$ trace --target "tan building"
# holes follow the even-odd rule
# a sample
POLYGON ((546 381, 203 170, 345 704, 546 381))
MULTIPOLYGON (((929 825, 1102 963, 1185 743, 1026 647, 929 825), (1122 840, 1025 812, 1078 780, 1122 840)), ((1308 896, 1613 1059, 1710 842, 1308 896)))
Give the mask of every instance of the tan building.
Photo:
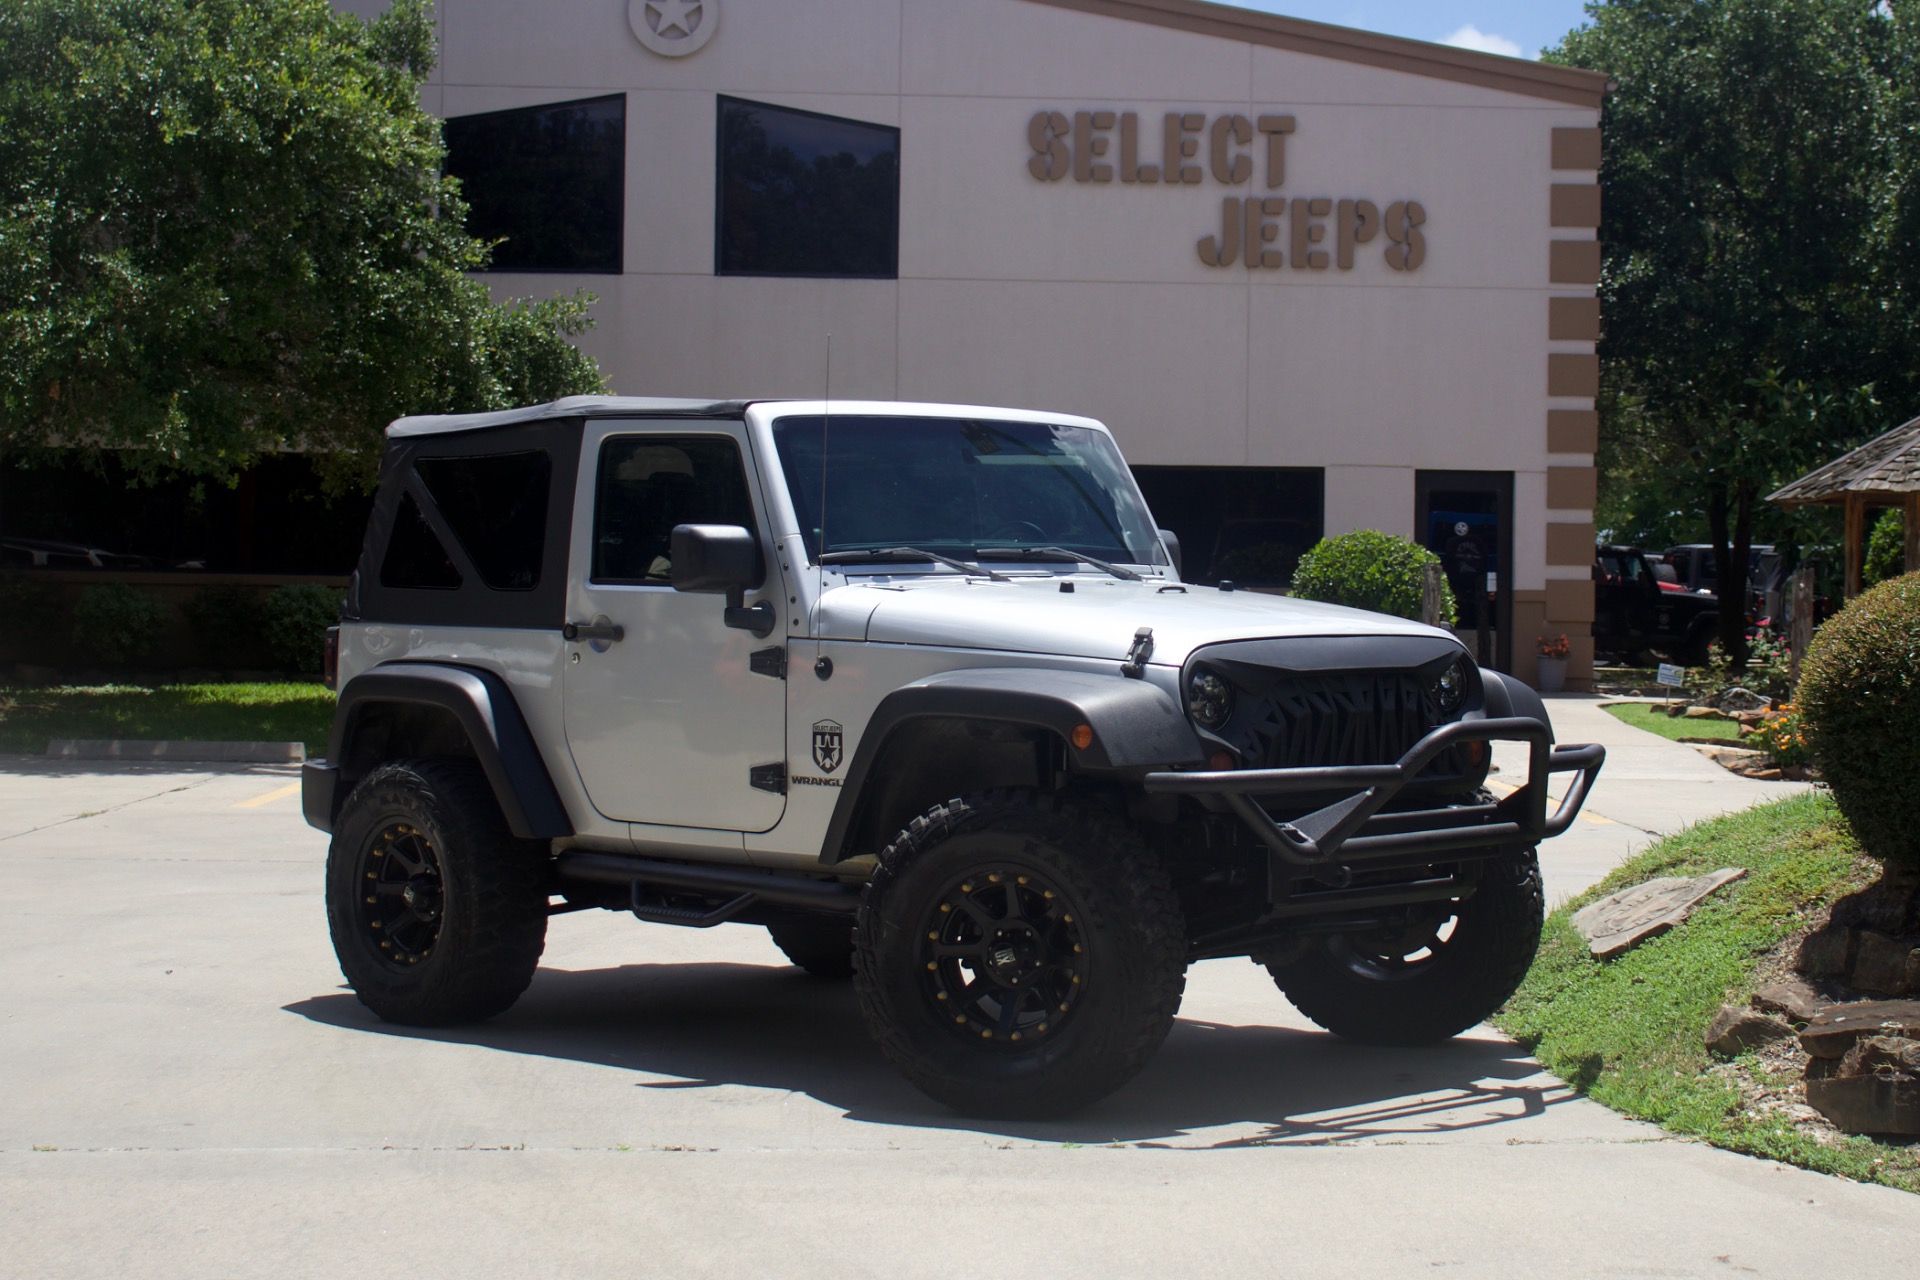
POLYGON ((503 297, 585 288, 598 295, 597 328, 583 339, 619 393, 680 396, 845 396, 979 402, 1086 413, 1112 425, 1161 520, 1182 535, 1189 577, 1269 584, 1319 535, 1370 527, 1419 538, 1446 555, 1468 631, 1484 616, 1491 658, 1530 679, 1537 635, 1572 637, 1571 680, 1590 677, 1600 143, 1601 75, 1180 0, 440 0, 441 58, 425 104, 448 121, 449 169, 465 181, 479 233, 501 237, 493 283, 503 297))

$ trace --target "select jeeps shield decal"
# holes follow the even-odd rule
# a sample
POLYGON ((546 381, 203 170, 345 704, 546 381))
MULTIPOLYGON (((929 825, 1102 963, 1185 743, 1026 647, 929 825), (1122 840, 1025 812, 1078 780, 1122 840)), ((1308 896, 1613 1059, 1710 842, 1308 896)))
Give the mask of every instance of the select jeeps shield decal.
POLYGON ((824 773, 832 773, 843 760, 843 728, 838 722, 825 720, 813 723, 812 754, 817 767, 824 773))

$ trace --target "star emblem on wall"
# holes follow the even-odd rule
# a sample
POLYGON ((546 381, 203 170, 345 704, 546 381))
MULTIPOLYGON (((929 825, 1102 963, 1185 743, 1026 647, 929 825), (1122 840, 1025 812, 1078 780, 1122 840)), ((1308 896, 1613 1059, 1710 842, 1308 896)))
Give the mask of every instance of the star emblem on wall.
POLYGON ((699 13, 703 6, 702 0, 646 0, 646 8, 654 19, 654 30, 664 38, 677 31, 683 36, 691 36, 698 23, 699 13))
POLYGON ((671 58, 683 57, 698 51, 711 39, 717 27, 719 0, 628 0, 628 24, 642 45, 655 54, 671 58))

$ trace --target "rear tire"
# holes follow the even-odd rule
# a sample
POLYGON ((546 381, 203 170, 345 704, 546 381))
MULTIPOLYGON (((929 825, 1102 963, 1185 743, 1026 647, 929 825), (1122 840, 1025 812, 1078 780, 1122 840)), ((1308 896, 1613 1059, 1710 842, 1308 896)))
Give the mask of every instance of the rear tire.
POLYGON ((545 845, 512 837, 479 765, 461 759, 424 759, 382 764, 358 783, 342 805, 326 864, 326 896, 330 931, 343 974, 362 1003, 386 1021, 418 1026, 439 1026, 485 1019, 509 1008, 530 983, 543 949, 547 915, 545 845))
POLYGON ((1536 854, 1532 852, 1488 863, 1472 897, 1408 911, 1403 928, 1313 937, 1304 952, 1270 960, 1257 957, 1295 1008, 1320 1026, 1350 1040, 1374 1045, 1415 1046, 1445 1040, 1485 1020, 1513 994, 1526 974, 1537 949, 1543 921, 1543 896, 1536 854))
POLYGON ((1131 828, 1104 811, 1067 805, 1030 792, 1002 792, 946 802, 916 819, 885 851, 864 895, 855 933, 855 985, 869 1026, 889 1060, 920 1090, 963 1113, 999 1117, 1053 1117, 1083 1107, 1121 1087, 1145 1065, 1172 1027, 1184 985, 1185 937, 1179 905, 1163 866, 1131 828))
POLYGON ((825 979, 844 980, 853 975, 853 920, 849 915, 799 917, 767 925, 771 939, 793 964, 811 975, 825 979))

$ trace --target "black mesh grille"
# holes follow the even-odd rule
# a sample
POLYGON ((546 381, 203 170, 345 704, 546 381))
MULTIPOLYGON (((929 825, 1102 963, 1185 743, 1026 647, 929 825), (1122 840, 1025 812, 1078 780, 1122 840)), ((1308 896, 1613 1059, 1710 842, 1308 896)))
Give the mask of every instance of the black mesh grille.
POLYGON ((1253 767, 1294 767, 1394 763, 1440 719, 1422 678, 1405 672, 1347 672, 1285 678, 1260 695, 1248 696, 1235 720, 1243 758, 1253 767))

